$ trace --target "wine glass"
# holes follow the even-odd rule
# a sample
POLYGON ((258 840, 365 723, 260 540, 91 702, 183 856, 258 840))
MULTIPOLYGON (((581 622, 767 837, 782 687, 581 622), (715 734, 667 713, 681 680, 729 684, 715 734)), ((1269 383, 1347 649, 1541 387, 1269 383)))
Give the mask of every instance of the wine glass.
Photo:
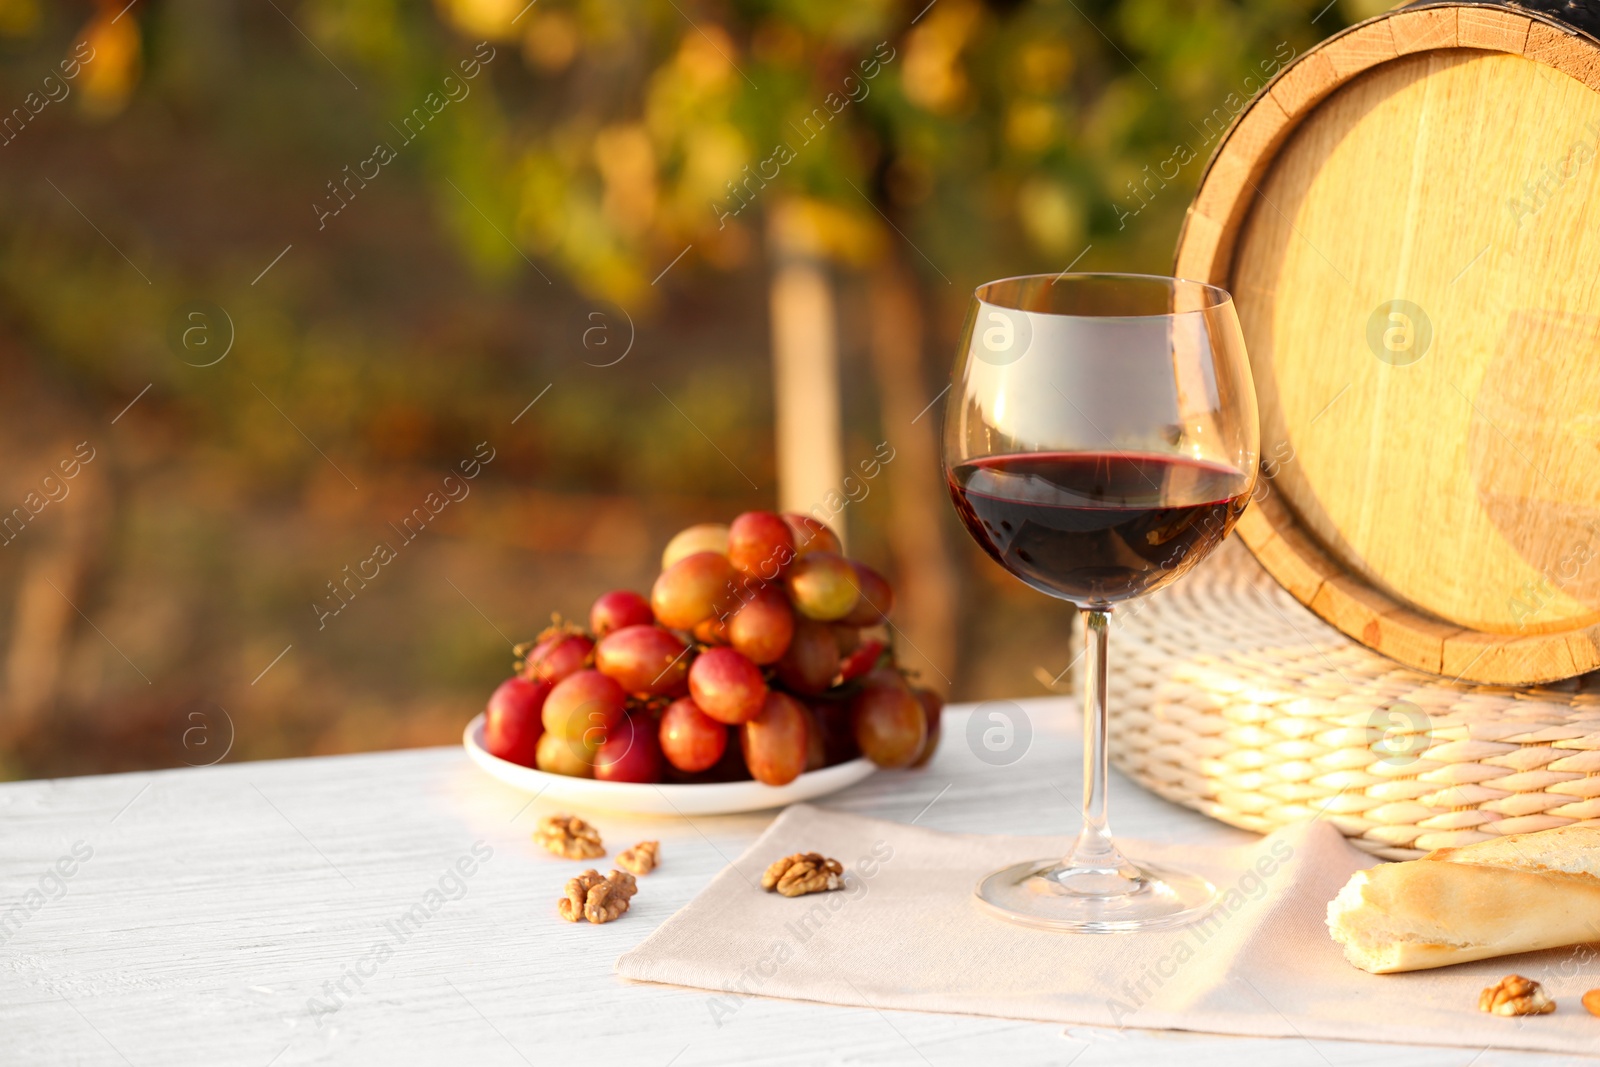
POLYGON ((974 890, 983 905, 1005 918, 1032 926, 1090 932, 1126 931, 1192 922, 1213 905, 1216 889, 1200 875, 1126 859, 1113 842, 1107 819, 1106 681, 1108 620, 1114 605, 1168 585, 1191 569, 1229 533, 1250 498, 1260 451, 1256 399, 1235 307, 1226 290, 1194 281, 1132 274, 1060 274, 1007 278, 975 290, 946 407, 943 446, 945 476, 955 507, 970 534, 991 557, 1025 584, 1079 607, 1086 635, 1083 826, 1070 854, 1016 864, 986 876, 974 890))

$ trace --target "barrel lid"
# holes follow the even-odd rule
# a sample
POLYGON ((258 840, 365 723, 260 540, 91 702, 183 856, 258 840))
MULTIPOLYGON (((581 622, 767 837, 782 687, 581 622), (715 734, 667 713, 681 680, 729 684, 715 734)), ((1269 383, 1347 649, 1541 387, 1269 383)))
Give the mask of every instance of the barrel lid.
POLYGON ((1238 308, 1261 404, 1263 474, 1256 500, 1238 526, 1243 541, 1288 592, 1349 636, 1406 664, 1468 681, 1520 685, 1568 677, 1600 667, 1600 283, 1592 265, 1600 261, 1600 43, 1551 16, 1498 4, 1420 4, 1371 19, 1330 38, 1285 67, 1239 116, 1206 169, 1179 240, 1176 273, 1228 287, 1238 308))

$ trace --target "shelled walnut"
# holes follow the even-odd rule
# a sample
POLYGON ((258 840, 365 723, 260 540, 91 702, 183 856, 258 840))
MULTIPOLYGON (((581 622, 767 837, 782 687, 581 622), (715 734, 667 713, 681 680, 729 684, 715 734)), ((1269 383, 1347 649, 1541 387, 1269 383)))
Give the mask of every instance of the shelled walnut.
POLYGON ((629 910, 631 899, 638 890, 634 877, 629 873, 613 869, 608 876, 603 877, 593 868, 568 881, 565 887, 565 897, 558 902, 558 909, 562 917, 574 923, 585 919, 593 924, 600 924, 614 920, 629 910))
POLYGON ((843 886, 843 867, 837 860, 827 858, 816 852, 794 854, 772 863, 763 874, 761 883, 763 889, 777 892, 787 897, 794 897, 811 893, 838 889, 843 886))
POLYGON ((1480 994, 1479 1007, 1481 1011, 1506 1016, 1529 1015, 1553 1012, 1556 1007, 1555 1001, 1547 996, 1539 983, 1519 975, 1513 974, 1506 976, 1493 986, 1484 989, 1480 994))
POLYGON ((605 879, 596 870, 590 869, 568 881, 564 889, 566 897, 558 902, 558 910, 563 918, 572 922, 582 921, 589 890, 605 883, 605 879))
POLYGON ((588 859, 603 856, 605 852, 599 832, 582 819, 568 813, 560 813, 541 819, 534 833, 534 839, 548 851, 568 859, 588 859))
POLYGON ((626 870, 636 875, 645 875, 659 865, 659 841, 643 841, 617 855, 617 863, 626 870))

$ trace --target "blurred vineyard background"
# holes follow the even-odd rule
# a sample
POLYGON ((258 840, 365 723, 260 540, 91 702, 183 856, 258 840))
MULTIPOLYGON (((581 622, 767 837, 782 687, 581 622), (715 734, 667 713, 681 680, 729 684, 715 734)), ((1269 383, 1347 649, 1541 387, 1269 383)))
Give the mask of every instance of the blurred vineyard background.
POLYGON ((1283 60, 1374 9, 1353 0, 910 0, 0 0, 0 450, 0 777, 31 777, 452 742, 511 664, 510 646, 613 586, 648 589, 662 543, 680 526, 776 504, 780 468, 814 445, 851 469, 886 441, 896 457, 841 512, 851 551, 897 583, 908 663, 953 700, 1031 695, 1072 661, 1071 611, 1023 589, 980 556, 949 513, 936 463, 937 398, 971 287, 994 276, 1067 268, 1165 272, 1183 212, 1221 125, 1283 60), (840 429, 789 423, 777 449, 773 349, 836 346, 840 429), (391 530, 481 446, 492 458, 409 544, 391 530), (371 582, 342 585, 381 540, 404 546, 371 582))

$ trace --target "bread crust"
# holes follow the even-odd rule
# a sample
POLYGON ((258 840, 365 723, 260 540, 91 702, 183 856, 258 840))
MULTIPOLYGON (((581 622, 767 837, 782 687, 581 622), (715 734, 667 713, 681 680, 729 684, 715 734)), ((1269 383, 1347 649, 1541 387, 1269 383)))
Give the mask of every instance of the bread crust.
POLYGON ((1551 833, 1499 839, 1460 848, 1439 850, 1420 860, 1386 864, 1357 873, 1328 907, 1327 923, 1334 939, 1342 945, 1348 962, 1376 974, 1425 969, 1553 947, 1600 941, 1600 878, 1592 873, 1600 863, 1600 828, 1573 826, 1558 838, 1540 841, 1551 833))

